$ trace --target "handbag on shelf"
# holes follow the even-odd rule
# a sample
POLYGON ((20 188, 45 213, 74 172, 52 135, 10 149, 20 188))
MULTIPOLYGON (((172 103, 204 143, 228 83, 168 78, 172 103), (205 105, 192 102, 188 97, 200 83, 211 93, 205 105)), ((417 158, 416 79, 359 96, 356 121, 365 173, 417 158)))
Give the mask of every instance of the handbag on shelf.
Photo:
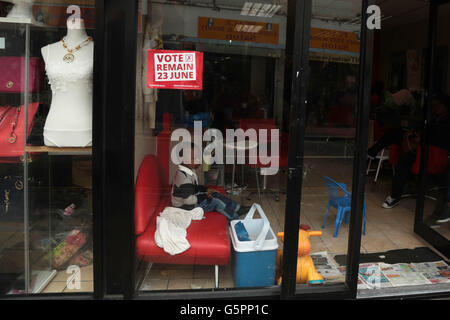
MULTIPOLYGON (((20 221, 24 219, 24 188, 25 188, 23 176, 0 176, 0 221, 20 221)), ((36 212, 36 200, 37 198, 35 190, 30 190, 29 201, 29 207, 30 213, 36 212)), ((34 178, 28 178, 28 186, 32 188, 37 188, 41 184, 34 178)))
MULTIPOLYGON (((25 134, 25 118, 26 110, 25 106, 14 107, 8 106, 0 106, 0 163, 14 163, 20 161, 23 156, 24 158, 26 141, 25 134)), ((39 103, 33 103, 28 105, 28 121, 27 134, 29 135, 33 126, 33 120, 39 107, 39 103)))
MULTIPOLYGON (((21 93, 25 92, 25 57, 8 56, 0 57, 0 93, 21 93)), ((28 93, 40 92, 43 88, 44 84, 45 66, 41 58, 33 57, 29 59, 28 86, 28 93)))

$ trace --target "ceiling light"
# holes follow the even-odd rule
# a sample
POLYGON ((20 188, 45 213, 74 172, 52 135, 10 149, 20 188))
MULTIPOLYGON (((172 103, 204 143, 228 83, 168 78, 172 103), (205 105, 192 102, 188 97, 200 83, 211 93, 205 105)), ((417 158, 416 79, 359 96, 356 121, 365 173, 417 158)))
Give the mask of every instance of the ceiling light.
POLYGON ((274 16, 279 10, 281 7, 281 5, 273 5, 272 9, 267 13, 266 17, 270 17, 270 18, 274 16))
POLYGON ((260 17, 265 17, 272 7, 272 5, 270 4, 267 4, 263 5, 261 9, 258 13, 257 16, 260 17))
POLYGON ((262 4, 260 3, 255 3, 251 9, 248 15, 251 16, 257 16, 257 15, 259 11, 262 6, 262 4))
POLYGON ((245 2, 241 11, 241 15, 248 16, 254 16, 266 18, 270 18, 274 16, 280 9, 282 5, 276 5, 259 3, 245 2))
POLYGON ((245 3, 240 14, 245 16, 248 15, 251 8, 253 4, 254 3, 249 2, 245 2, 245 3))

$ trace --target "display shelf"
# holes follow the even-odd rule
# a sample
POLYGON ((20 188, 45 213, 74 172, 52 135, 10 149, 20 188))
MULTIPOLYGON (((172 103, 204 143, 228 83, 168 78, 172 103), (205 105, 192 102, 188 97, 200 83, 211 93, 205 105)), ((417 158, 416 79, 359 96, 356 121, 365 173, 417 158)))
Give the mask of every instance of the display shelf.
POLYGON ((28 153, 47 153, 57 155, 81 155, 92 154, 92 147, 65 147, 61 148, 57 147, 39 146, 26 146, 24 150, 28 153))
POLYGON ((44 24, 45 23, 39 22, 37 21, 32 18, 18 17, 0 17, 0 23, 17 24, 21 24, 28 25, 36 27, 49 27, 44 24))
POLYGON ((33 23, 32 18, 18 17, 0 17, 0 22, 8 23, 21 24, 31 24, 33 23))
MULTIPOLYGON (((87 184, 91 181, 84 176, 89 175, 90 166, 86 169, 80 163, 92 156, 93 147, 50 147, 44 145, 43 132, 44 118, 48 117, 47 112, 52 100, 51 85, 34 90, 30 84, 33 77, 42 81, 47 80, 44 68, 34 69, 30 63, 29 67, 17 70, 3 66, 7 74, 22 73, 16 77, 28 85, 19 92, 1 92, 0 97, 6 101, 15 101, 3 105, 23 105, 25 110, 15 123, 22 126, 16 128, 17 137, 15 158, 19 158, 13 166, 2 166, 1 174, 9 175, 13 173, 23 179, 23 188, 17 191, 18 196, 7 200, 15 201, 23 210, 23 217, 19 214, 16 221, 4 219, 0 223, 0 230, 5 241, 0 244, 0 254, 13 252, 12 258, 17 259, 20 270, 11 275, 12 288, 9 294, 41 293, 57 274, 51 259, 53 244, 60 230, 72 229, 86 225, 86 230, 89 230, 89 216, 78 219, 61 219, 57 216, 59 208, 76 201, 83 201, 87 196, 80 190, 70 190, 64 186, 71 186, 74 180, 87 184), (32 102, 39 103, 42 113, 31 108, 32 102), (35 178, 40 184, 29 184, 30 177, 35 178), (36 71, 33 76, 30 71, 36 71)), ((51 8, 37 16, 46 23, 39 22, 34 18, 0 18, 0 50, 4 56, 20 57, 25 59, 42 58, 42 48, 58 43, 67 27, 57 15, 65 16, 65 1, 60 0, 59 8, 51 8), (58 13, 54 16, 53 9, 58 13)), ((51 4, 53 0, 49 0, 47 4, 51 4)), ((80 208, 78 212, 85 213, 80 208)), ((70 141, 65 145, 71 145, 70 141)))

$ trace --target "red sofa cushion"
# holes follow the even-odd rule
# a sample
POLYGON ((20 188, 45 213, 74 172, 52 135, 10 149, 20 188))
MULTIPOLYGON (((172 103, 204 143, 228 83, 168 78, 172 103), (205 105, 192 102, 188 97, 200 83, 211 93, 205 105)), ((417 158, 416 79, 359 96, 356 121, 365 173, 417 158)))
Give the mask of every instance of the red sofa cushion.
MULTIPOLYGON (((427 173, 430 175, 437 175, 442 174, 445 170, 447 166, 448 158, 448 151, 434 146, 429 146, 428 164, 427 173)), ((412 168, 412 172, 417 175, 418 175, 420 171, 421 159, 421 147, 419 146, 416 153, 416 160, 412 168)))
POLYGON ((162 183, 163 173, 159 160, 154 156, 147 156, 143 161, 139 170, 138 178, 136 183, 135 198, 135 231, 136 235, 142 234, 146 229, 148 224, 155 214, 159 214, 159 212, 155 212, 159 206, 162 195, 168 192, 168 188, 162 183))

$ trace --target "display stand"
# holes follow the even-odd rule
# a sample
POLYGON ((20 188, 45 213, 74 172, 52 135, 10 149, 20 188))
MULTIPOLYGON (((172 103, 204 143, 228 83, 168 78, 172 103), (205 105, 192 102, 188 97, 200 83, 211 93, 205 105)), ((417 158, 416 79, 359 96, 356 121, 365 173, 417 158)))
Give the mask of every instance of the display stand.
POLYGON ((26 24, 31 24, 33 23, 32 18, 18 17, 0 17, 0 23, 7 23, 26 24))
MULTIPOLYGON (((42 269, 42 267, 38 267, 37 270, 32 270, 32 263, 30 255, 30 232, 33 228, 30 218, 29 198, 30 194, 29 185, 25 182, 29 181, 29 164, 31 160, 28 153, 43 152, 41 147, 33 147, 24 145, 24 149, 25 153, 23 159, 23 178, 24 208, 23 227, 24 249, 24 275, 15 280, 24 281, 23 289, 17 290, 13 287, 9 294, 26 293, 38 293, 42 291, 56 275, 57 271, 52 269, 51 262, 46 270, 42 269)), ((35 23, 32 18, 22 17, 14 17, 0 18, 0 26, 11 32, 17 32, 19 29, 25 42, 25 51, 22 56, 25 58, 24 79, 24 91, 20 93, 22 96, 22 101, 25 113, 24 122, 28 124, 28 112, 30 101, 29 79, 30 47, 30 34, 31 28, 44 26, 43 24, 35 23)), ((25 132, 22 133, 28 138, 28 128, 25 124, 25 132)), ((49 228, 47 237, 51 238, 51 231, 49 228)))

